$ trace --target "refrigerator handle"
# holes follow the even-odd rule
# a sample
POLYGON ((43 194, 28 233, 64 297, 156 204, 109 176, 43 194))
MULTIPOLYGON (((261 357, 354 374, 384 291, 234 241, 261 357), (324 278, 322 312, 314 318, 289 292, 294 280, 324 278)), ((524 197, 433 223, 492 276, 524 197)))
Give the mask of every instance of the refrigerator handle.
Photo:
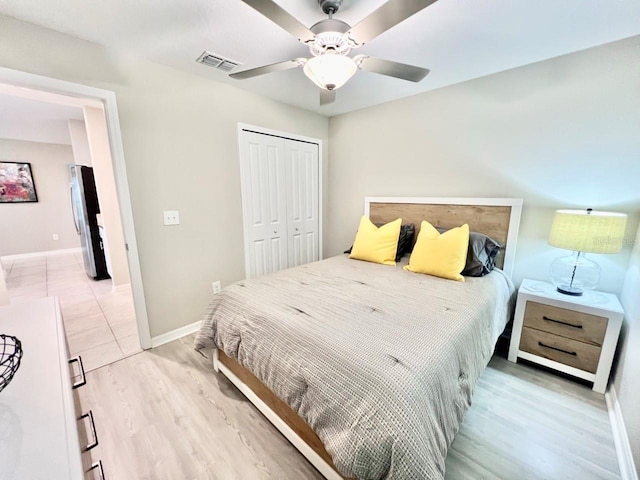
POLYGON ((75 228, 78 235, 81 235, 77 215, 77 211, 74 200, 73 195, 73 183, 71 183, 69 187, 69 196, 73 219, 75 228))

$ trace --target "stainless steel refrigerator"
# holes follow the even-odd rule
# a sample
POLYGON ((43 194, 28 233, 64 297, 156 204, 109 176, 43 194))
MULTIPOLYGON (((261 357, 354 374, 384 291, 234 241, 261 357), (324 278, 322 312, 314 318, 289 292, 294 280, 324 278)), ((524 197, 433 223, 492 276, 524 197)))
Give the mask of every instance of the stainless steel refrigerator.
POLYGON ((71 164, 69 168, 70 180, 70 197, 74 223, 77 232, 81 239, 84 263, 87 275, 95 280, 110 278, 108 273, 103 245, 100 236, 96 216, 100 211, 93 170, 91 167, 71 164))

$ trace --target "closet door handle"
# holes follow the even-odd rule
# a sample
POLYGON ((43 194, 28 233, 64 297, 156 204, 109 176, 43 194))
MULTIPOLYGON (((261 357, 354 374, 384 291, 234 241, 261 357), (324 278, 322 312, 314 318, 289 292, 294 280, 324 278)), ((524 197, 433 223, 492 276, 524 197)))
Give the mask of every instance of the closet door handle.
POLYGON ((83 452, 89 451, 96 447, 99 443, 98 438, 95 427, 94 419, 93 414, 91 410, 86 414, 84 414, 78 418, 79 421, 85 418, 89 418, 90 425, 94 441, 83 448, 83 452))
POLYGON ((542 347, 546 348, 560 352, 570 355, 575 356, 577 356, 577 353, 573 351, 569 351, 565 350, 545 344, 541 342, 538 342, 538 345, 542 347))
POLYGON ((101 459, 97 462, 93 463, 87 472, 88 473, 92 472, 93 470, 98 469, 100 476, 100 480, 105 480, 104 472, 101 459))
POLYGON ((80 355, 77 356, 69 360, 70 365, 76 362, 79 364, 80 368, 81 380, 77 382, 72 385, 72 389, 76 389, 82 386, 86 385, 86 376, 82 360, 80 355))

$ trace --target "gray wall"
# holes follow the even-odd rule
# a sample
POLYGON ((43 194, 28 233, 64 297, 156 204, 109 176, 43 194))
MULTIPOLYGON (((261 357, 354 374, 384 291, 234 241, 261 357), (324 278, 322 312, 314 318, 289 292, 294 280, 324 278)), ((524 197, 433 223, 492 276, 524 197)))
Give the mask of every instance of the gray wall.
MULTIPOLYGON (((545 279, 550 261, 561 253, 545 244, 554 210, 559 207, 585 207, 606 208, 631 213, 629 232, 636 231, 639 194, 636 181, 640 176, 640 109, 638 37, 330 119, 297 109, 230 87, 138 59, 117 56, 94 44, 1 16, 0 62, 2 66, 113 90, 117 95, 152 336, 157 335, 200 319, 209 299, 210 281, 220 279, 225 285, 244 276, 239 172, 236 129, 238 121, 330 140, 331 164, 325 175, 325 254, 336 254, 352 243, 365 195, 484 196, 524 197, 525 203, 517 258, 516 281, 526 276, 545 279), (161 211, 167 209, 180 209, 182 226, 162 227, 161 211)), ((625 359, 618 370, 617 385, 632 440, 638 451, 638 422, 629 400, 638 383, 638 310, 630 315, 625 359)), ((597 258, 604 270, 602 289, 620 293, 631 248, 620 254, 597 258)), ((624 301, 630 312, 637 303, 637 254, 633 256, 624 301)))
POLYGON ((2 231, 0 238, 0 256, 39 252, 80 247, 80 241, 73 224, 69 201, 69 179, 66 165, 74 162, 71 146, 65 145, 41 143, 16 140, 0 139, 0 161, 30 162, 38 198, 38 203, 28 203, 12 204, 0 203, 0 224, 2 231), (53 234, 59 234, 59 241, 53 240, 53 234))
MULTIPOLYGON (((524 204, 514 278, 517 283, 524 277, 547 279, 550 261, 566 252, 549 247, 546 243, 555 209, 570 207, 608 209, 630 213, 629 232, 636 232, 640 195, 636 179, 640 178, 640 52, 638 37, 534 64, 408 98, 330 118, 329 218, 326 254, 338 254, 352 243, 365 196, 456 196, 523 197, 524 204)), ((603 268, 601 290, 617 293, 621 292, 630 250, 628 246, 622 254, 592 256, 603 268)))
POLYGON ((635 239, 635 246, 631 257, 621 298, 622 303, 625 310, 625 323, 623 331, 621 346, 618 356, 619 362, 615 377, 614 385, 619 401, 634 458, 636 468, 640 467, 640 409, 637 402, 640 397, 640 228, 635 239))
POLYGON ((516 262, 515 282, 525 277, 547 279, 550 262, 564 252, 548 246, 546 242, 555 208, 590 207, 626 212, 630 215, 625 248, 621 254, 592 256, 604 268, 600 289, 621 295, 626 312, 624 343, 619 359, 615 383, 636 463, 640 465, 640 411, 637 406, 640 388, 640 250, 635 233, 638 225, 640 162, 640 37, 630 39, 527 66, 439 90, 332 118, 330 122, 329 223, 327 230, 327 255, 336 254, 351 244, 363 208, 362 199, 368 195, 419 196, 508 196, 525 198, 516 262))
POLYGON ((115 91, 117 99, 147 306, 152 337, 201 319, 211 297, 211 281, 221 280, 223 285, 244 278, 243 238, 237 131, 238 121, 325 140, 328 136, 328 121, 325 117, 267 99, 234 87, 136 58, 121 56, 88 42, 7 17, 0 16, 0 65, 6 67, 115 91), (180 210, 181 226, 167 227, 162 225, 162 210, 180 210))

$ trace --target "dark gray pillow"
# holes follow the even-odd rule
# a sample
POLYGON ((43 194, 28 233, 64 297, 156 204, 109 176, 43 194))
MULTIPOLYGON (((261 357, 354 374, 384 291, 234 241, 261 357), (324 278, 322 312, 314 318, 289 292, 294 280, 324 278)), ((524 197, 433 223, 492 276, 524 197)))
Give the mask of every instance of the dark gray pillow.
MULTIPOLYGON (((405 254, 410 253, 413 247, 413 243, 415 232, 415 228, 414 224, 405 224, 401 226, 397 247, 396 254, 395 262, 399 262, 400 260, 405 254)), ((352 246, 347 250, 343 252, 346 254, 350 254, 352 250, 353 246, 352 246)), ((374 224, 379 227, 385 224, 374 224)))
POLYGON ((413 247, 415 232, 415 228, 414 224, 406 224, 401 226, 401 228, 398 243, 396 254, 396 262, 400 261, 401 258, 406 254, 411 252, 413 247))
POLYGON ((477 232, 470 232, 470 241, 465 269, 461 272, 463 276, 477 277, 481 277, 491 272, 495 266, 495 260, 500 251, 502 246, 492 238, 477 232))
MULTIPOLYGON (((495 260, 502 247, 498 242, 484 234, 477 232, 470 232, 469 245, 465 267, 461 273, 463 276, 476 277, 481 277, 491 272, 495 266, 495 260)), ((445 228, 437 227, 437 230, 442 233, 448 230, 445 228)))

